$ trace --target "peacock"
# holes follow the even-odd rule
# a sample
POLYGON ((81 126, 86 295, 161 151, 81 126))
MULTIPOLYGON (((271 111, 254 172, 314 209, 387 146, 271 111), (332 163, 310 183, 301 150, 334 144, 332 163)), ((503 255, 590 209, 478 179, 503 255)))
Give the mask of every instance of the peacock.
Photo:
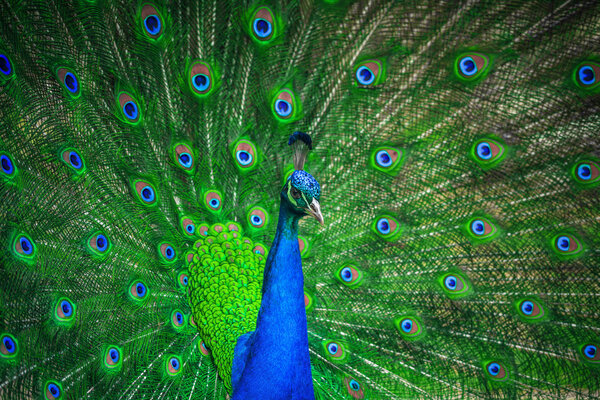
POLYGON ((599 398, 600 389, 600 5, 594 0, 527 1, 261 0, 3 0, 0 6, 0 386, 1 399, 344 399, 599 398))

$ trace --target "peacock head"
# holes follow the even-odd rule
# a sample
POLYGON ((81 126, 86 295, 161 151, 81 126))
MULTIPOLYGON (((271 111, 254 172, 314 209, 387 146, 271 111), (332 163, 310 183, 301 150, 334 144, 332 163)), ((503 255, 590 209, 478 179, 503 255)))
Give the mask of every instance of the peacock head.
POLYGON ((282 199, 295 214, 302 216, 310 215, 315 218, 323 225, 323 217, 320 208, 319 200, 321 192, 319 183, 314 177, 303 169, 307 157, 308 151, 312 149, 312 142, 311 137, 307 134, 302 132, 296 131, 289 138, 288 145, 292 146, 294 150, 294 166, 295 170, 288 179, 283 188, 281 194, 282 199))
POLYGON ((319 182, 310 174, 303 170, 295 170, 288 179, 281 192, 282 199, 286 202, 293 212, 302 216, 309 215, 315 218, 323 225, 324 222, 320 207, 319 201, 321 192, 319 182))

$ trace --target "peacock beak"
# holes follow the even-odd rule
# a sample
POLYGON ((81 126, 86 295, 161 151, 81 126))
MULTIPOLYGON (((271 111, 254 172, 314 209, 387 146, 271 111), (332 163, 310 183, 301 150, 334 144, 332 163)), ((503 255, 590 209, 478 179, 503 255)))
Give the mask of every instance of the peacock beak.
POLYGON ((319 203, 316 199, 313 198, 312 202, 310 204, 308 209, 307 210, 310 215, 319 221, 321 225, 324 225, 324 222, 319 203))

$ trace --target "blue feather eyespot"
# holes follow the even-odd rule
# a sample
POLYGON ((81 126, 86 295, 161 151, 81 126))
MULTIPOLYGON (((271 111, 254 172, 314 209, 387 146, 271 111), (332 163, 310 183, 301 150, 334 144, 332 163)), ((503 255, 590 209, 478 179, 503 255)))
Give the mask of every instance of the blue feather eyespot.
POLYGON ((133 183, 133 188, 136 195, 141 204, 147 206, 151 206, 156 205, 158 201, 158 197, 152 184, 147 181, 143 180, 135 180, 133 183))
POLYGON ((371 87, 379 84, 383 81, 384 73, 384 66, 380 60, 366 60, 355 65, 354 70, 354 84, 359 87, 371 87))
POLYGON ((179 272, 177 281, 180 288, 184 288, 188 286, 189 282, 189 277, 188 273, 184 271, 184 272, 179 272))
POLYGON ((392 147, 377 147, 371 154, 370 165, 377 170, 392 176, 397 175, 404 160, 404 155, 402 150, 392 147))
POLYGON ((71 70, 65 67, 61 67, 56 70, 56 75, 59 81, 65 89, 67 94, 73 99, 79 98, 80 93, 80 88, 79 81, 75 73, 71 70))
POLYGON ((363 273, 359 268, 352 264, 345 264, 337 270, 335 277, 344 285, 352 288, 356 288, 362 284, 363 277, 363 273))
POLYGON ((204 341, 200 341, 198 344, 199 349, 202 355, 205 356, 210 356, 210 349, 206 345, 204 341))
POLYGON ((18 341, 11 334, 5 333, 0 334, 0 357, 6 359, 11 359, 15 358, 18 353, 18 341))
POLYGON ((400 223, 393 217, 389 215, 382 215, 376 218, 372 226, 373 231, 381 238, 387 241, 391 241, 395 239, 400 235, 401 231, 400 223))
POLYGON ((138 106, 138 103, 135 99, 130 93, 126 92, 120 92, 117 97, 117 101, 122 118, 123 121, 133 125, 135 125, 139 123, 141 119, 141 112, 138 106))
POLYGON ((140 280, 138 280, 133 282, 130 286, 129 293, 132 299, 137 300, 142 300, 146 297, 148 292, 146 284, 140 280))
POLYGON ((257 149, 254 143, 245 139, 241 139, 234 144, 232 154, 235 161, 236 165, 241 172, 244 172, 252 170, 258 166, 257 149))
POLYGON ((573 168, 572 173, 575 180, 579 183, 586 186, 595 186, 600 183, 600 167, 595 161, 588 160, 577 163, 573 168))
POLYGON ((529 298, 519 300, 516 304, 517 310, 524 321, 531 322, 536 322, 543 319, 545 316, 545 310, 542 304, 539 301, 529 298))
POLYGON ((15 255, 22 259, 26 261, 31 261, 34 259, 36 252, 36 247, 34 243, 28 235, 24 233, 20 233, 15 236, 12 248, 15 255))
POLYGON ((177 257, 176 252, 174 248, 171 244, 164 242, 163 242, 159 244, 158 249, 160 255, 163 261, 167 263, 171 263, 175 261, 176 261, 177 257))
POLYGON ((578 87, 587 90, 597 87, 600 82, 600 66, 594 62, 587 61, 578 65, 573 74, 574 80, 578 87))
POLYGON ((17 174, 17 170, 10 155, 6 153, 0 151, 0 169, 2 173, 2 177, 6 178, 11 179, 17 174))
POLYGON ((183 314, 180 310, 174 310, 171 315, 171 321, 172 325, 175 329, 179 329, 184 327, 185 323, 185 318, 183 314))
POLYGON ((590 362, 596 364, 600 363, 600 352, 598 347, 596 344, 588 343, 581 346, 580 347, 580 351, 582 356, 585 361, 590 362))
POLYGON ((508 373, 505 368, 500 362, 492 361, 485 364, 485 371, 488 377, 489 378, 495 381, 504 381, 508 379, 508 373))
POLYGON ((364 399, 365 395, 364 394, 364 390, 360 383, 356 380, 353 378, 348 376, 344 380, 344 384, 348 393, 352 398, 360 400, 360 399, 364 399))
POLYGON ((571 258, 580 255, 583 251, 583 247, 580 241, 572 235, 567 233, 555 235, 552 241, 552 248, 557 255, 561 258, 571 258))
POLYGON ((76 308, 73 302, 69 299, 65 297, 61 297, 56 303, 54 310, 54 317, 57 322, 61 324, 68 323, 66 324, 73 322, 75 318, 76 312, 76 308))
POLYGON ((466 226, 466 230, 470 238, 471 238, 478 242, 484 242, 488 241, 492 239, 498 234, 498 230, 493 222, 489 219, 485 217, 473 217, 467 222, 466 226))
POLYGON ((7 80, 12 77, 14 71, 10 60, 6 54, 1 54, 0 52, 0 82, 3 81, 7 80))
POLYGON ((153 40, 161 39, 163 32, 163 20, 161 14, 157 10, 154 5, 150 4, 143 4, 141 11, 141 15, 142 27, 147 37, 153 40))
POLYGON ((78 175, 80 175, 85 172, 86 169, 84 160, 83 159, 78 152, 78 151, 72 148, 67 148, 63 150, 62 149, 60 157, 61 161, 66 165, 74 172, 78 175))
POLYGON ((196 225, 194 221, 190 218, 186 216, 185 216, 181 218, 181 228, 184 233, 188 236, 195 236, 196 230, 196 225))
POLYGON ((471 157, 479 164, 482 169, 488 169, 496 166, 505 158, 505 147, 499 141, 489 138, 484 138, 475 142, 471 150, 471 157))
POLYGON ((209 211, 216 212, 220 211, 222 207, 222 198, 220 192, 213 190, 209 191, 208 190, 204 196, 204 202, 209 211))
POLYGON ((266 210, 259 206, 255 206, 250 209, 247 215, 247 219, 249 227, 257 229, 264 228, 268 224, 269 220, 269 216, 266 210))
POLYGON ((422 336, 423 332, 422 326, 420 320, 416 316, 406 315, 401 317, 394 320, 396 328, 404 339, 409 340, 414 340, 419 338, 422 336))
POLYGON ((185 171, 189 173, 193 171, 195 165, 194 161, 194 154, 190 147, 186 144, 182 143, 178 143, 173 146, 173 155, 177 166, 181 168, 185 171))
POLYGON ((45 399, 50 400, 58 400, 63 398, 63 394, 62 387, 59 382, 52 380, 48 380, 44 385, 44 393, 45 399))
POLYGON ((105 348, 104 352, 103 363, 104 366, 108 371, 115 372, 120 370, 122 365, 122 353, 121 349, 117 346, 113 345, 110 345, 105 348))
POLYGON ((274 98, 272 102, 272 107, 273 113, 276 118, 279 122, 286 123, 291 122, 296 120, 299 114, 299 109, 300 103, 296 100, 296 96, 292 90, 288 89, 281 89, 274 98))
POLYGON ((329 340, 323 342, 324 350, 325 348, 325 353, 331 361, 336 362, 343 362, 347 360, 348 354, 344 346, 338 341, 329 340))
POLYGON ((258 43, 264 44, 269 42, 277 35, 277 29, 273 14, 268 7, 259 7, 254 13, 250 21, 250 31, 252 34, 252 38, 258 43))
POLYGON ((454 69, 457 76, 461 79, 467 81, 472 81, 477 80, 482 77, 488 72, 489 62, 489 58, 484 54, 472 52, 474 53, 466 53, 459 56, 455 62, 454 69))
POLYGON ((188 84, 192 93, 201 98, 207 96, 213 92, 216 87, 216 82, 217 74, 215 74, 211 65, 205 62, 197 60, 192 63, 188 68, 188 84))
POLYGON ((177 356, 171 355, 173 356, 167 356, 166 359, 166 371, 169 376, 175 376, 181 372, 181 361, 179 357, 177 356))
POLYGON ((107 254, 110 250, 112 246, 108 238, 104 233, 100 232, 96 232, 92 234, 88 240, 87 245, 92 254, 98 256, 103 256, 107 254))
POLYGON ((461 297, 467 294, 470 290, 470 286, 466 278, 457 272, 443 274, 438 281, 447 295, 452 298, 456 298, 461 297))

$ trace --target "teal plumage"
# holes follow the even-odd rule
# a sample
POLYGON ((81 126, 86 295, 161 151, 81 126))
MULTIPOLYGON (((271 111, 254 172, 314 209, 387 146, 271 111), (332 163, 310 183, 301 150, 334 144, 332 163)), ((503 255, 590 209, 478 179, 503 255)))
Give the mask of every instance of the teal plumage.
POLYGON ((600 245, 599 157, 600 8, 594 1, 504 1, 426 2, 318 0, 287 2, 208 1, 140 2, 75 0, 2 2, 0 12, 0 398, 188 398, 221 399, 229 397, 234 344, 241 333, 254 330, 262 286, 261 274, 276 232, 281 190, 295 169, 288 139, 293 131, 309 132, 315 145, 303 167, 320 182, 324 227, 306 218, 299 223, 308 343, 316 399, 495 398, 595 398, 599 395, 598 252, 600 245))

